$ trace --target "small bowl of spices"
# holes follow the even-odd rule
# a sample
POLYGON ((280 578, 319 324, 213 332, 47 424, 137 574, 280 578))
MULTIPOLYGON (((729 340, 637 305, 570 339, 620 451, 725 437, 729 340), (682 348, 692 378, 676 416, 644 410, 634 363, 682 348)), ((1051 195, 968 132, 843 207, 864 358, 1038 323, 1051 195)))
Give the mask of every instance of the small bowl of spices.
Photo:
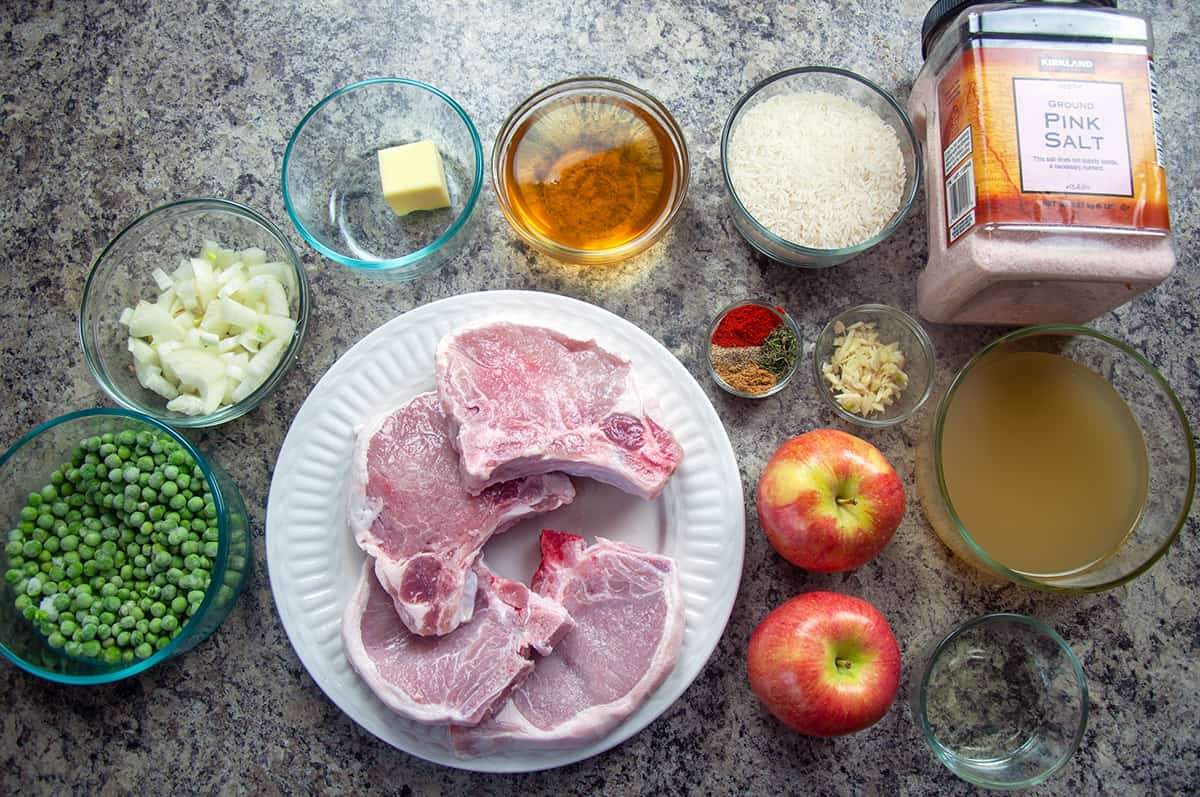
POLYGON ((818 394, 842 418, 865 427, 887 427, 907 420, 925 403, 931 391, 935 368, 934 348, 929 336, 912 316, 894 307, 880 304, 863 304, 838 313, 821 331, 814 342, 812 372, 818 394))
POLYGON ((707 345, 709 371, 716 383, 729 393, 744 398, 763 398, 778 393, 786 386, 796 371, 800 350, 799 328, 782 307, 760 302, 747 300, 733 303, 718 313, 708 332, 707 345))
POLYGON ((831 67, 804 67, 777 73, 754 86, 736 104, 725 125, 721 142, 721 163, 735 227, 753 247, 774 260, 790 265, 815 268, 832 266, 856 256, 887 238, 906 217, 915 198, 921 170, 920 147, 906 113, 887 91, 854 72, 831 67))
POLYGON ((689 178, 689 158, 682 130, 665 106, 653 96, 621 80, 578 76, 542 88, 518 106, 499 129, 492 157, 492 175, 500 208, 515 232, 532 247, 563 261, 588 265, 602 265, 626 259, 647 249, 667 232, 682 207, 689 178))

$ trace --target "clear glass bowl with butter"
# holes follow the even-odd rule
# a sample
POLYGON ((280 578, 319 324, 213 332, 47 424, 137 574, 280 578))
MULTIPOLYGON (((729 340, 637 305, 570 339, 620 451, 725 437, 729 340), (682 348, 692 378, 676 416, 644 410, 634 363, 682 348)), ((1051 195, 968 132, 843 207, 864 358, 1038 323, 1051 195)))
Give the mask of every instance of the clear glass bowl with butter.
POLYGON ((334 262, 371 275, 403 280, 413 279, 440 266, 461 247, 483 183, 483 150, 478 132, 464 109, 446 93, 422 82, 401 78, 376 78, 341 87, 315 105, 298 124, 285 150, 281 186, 286 210, 299 233, 315 250, 334 262))

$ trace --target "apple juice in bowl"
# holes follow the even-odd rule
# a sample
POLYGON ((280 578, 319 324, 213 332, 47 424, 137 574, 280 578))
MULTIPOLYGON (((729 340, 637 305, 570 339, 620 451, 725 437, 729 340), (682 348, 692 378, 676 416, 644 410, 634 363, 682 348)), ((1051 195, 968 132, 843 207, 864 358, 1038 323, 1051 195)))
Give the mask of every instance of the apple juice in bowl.
POLYGON ((918 456, 918 492, 933 529, 955 553, 985 571, 1028 586, 1068 592, 1105 590, 1143 573, 1164 553, 1183 526, 1195 487, 1195 455, 1190 428, 1177 398, 1165 380, 1142 356, 1120 341, 1081 326, 1053 325, 1023 329, 1003 337, 976 354, 956 376, 940 402, 918 456))

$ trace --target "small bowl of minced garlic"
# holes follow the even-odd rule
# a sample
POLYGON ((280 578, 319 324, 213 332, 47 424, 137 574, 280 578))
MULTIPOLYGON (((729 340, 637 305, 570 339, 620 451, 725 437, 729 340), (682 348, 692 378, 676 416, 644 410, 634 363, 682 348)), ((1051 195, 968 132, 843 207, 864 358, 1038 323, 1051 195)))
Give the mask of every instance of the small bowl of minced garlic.
POLYGON ((853 423, 868 427, 885 427, 900 423, 912 417, 928 398, 934 381, 935 359, 933 344, 922 326, 910 315, 896 308, 881 304, 863 304, 838 313, 818 335, 814 342, 812 371, 817 393, 841 417, 853 423))

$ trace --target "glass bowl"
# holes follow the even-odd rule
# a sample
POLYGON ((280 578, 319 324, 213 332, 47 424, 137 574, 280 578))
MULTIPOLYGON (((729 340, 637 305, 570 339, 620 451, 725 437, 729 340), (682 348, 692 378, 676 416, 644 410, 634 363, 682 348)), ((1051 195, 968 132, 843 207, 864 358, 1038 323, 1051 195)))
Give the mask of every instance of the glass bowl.
POLYGON ((296 253, 277 226, 248 207, 222 199, 198 198, 174 201, 158 207, 135 219, 117 234, 96 259, 85 284, 80 311, 79 332, 86 361, 99 385, 116 403, 176 427, 207 427, 230 421, 255 408, 276 389, 300 350, 311 305, 307 276, 296 253), (289 290, 289 309, 297 327, 277 367, 259 387, 243 399, 207 415, 187 415, 166 409, 167 400, 142 386, 133 371, 133 359, 128 347, 128 330, 119 320, 123 309, 135 306, 139 300, 154 300, 160 292, 152 273, 157 267, 171 273, 181 260, 197 257, 209 239, 235 251, 255 247, 264 250, 267 262, 282 262, 293 279, 295 290, 289 290))
MULTIPOLYGON (((660 239, 673 224, 684 202, 689 178, 689 156, 682 130, 662 102, 635 86, 619 80, 599 77, 578 77, 557 82, 541 89, 518 106, 501 126, 492 152, 492 173, 499 206, 514 231, 531 246, 552 257, 569 262, 594 266, 620 261, 644 251, 660 239), (568 179, 572 169, 589 160, 613 154, 629 160, 612 141, 632 138, 634 132, 654 135, 654 147, 663 160, 661 185, 654 186, 653 219, 632 225, 642 231, 623 242, 590 246, 554 239, 552 227, 538 222, 525 205, 517 173, 530 174, 533 181, 545 176, 538 169, 553 170, 553 182, 568 179), (526 140, 537 146, 546 145, 544 156, 553 163, 544 166, 519 156, 519 145, 526 140), (598 138, 600 130, 606 131, 603 140, 598 138)), ((585 181, 576 193, 612 193, 612 187, 602 175, 589 184, 585 181)), ((584 172, 575 170, 583 181, 584 172)), ((549 206, 544 214, 554 213, 549 206)))
POLYGON ((1033 786, 1046 780, 1065 765, 1078 748, 1087 723, 1088 690, 1081 664, 1062 637, 1035 618, 1013 613, 993 613, 965 622, 933 645, 914 672, 910 692, 914 719, 938 759, 957 776, 982 788, 1008 790, 1033 786))
MULTIPOLYGON (((802 350, 802 341, 799 328, 791 317, 782 307, 763 302, 751 300, 741 300, 730 304, 720 311, 714 318, 708 329, 705 340, 706 363, 710 374, 716 384, 727 392, 740 398, 761 399, 777 394, 788 385, 796 371, 802 350), (783 377, 776 377, 776 382, 764 391, 756 393, 740 389, 727 382, 721 375, 719 365, 714 359, 729 352, 718 353, 714 338, 718 328, 729 313, 744 307, 755 307, 763 309, 775 317, 795 338, 795 353, 790 366, 783 377)), ((734 353, 735 364, 731 367, 742 367, 742 363, 734 353)), ((755 357, 747 361, 762 366, 755 357)), ((731 346, 724 349, 748 348, 746 346, 731 346)))
POLYGON ((907 115, 891 94, 865 78, 847 70, 831 67, 812 66, 786 70, 766 78, 740 98, 727 120, 721 137, 721 167, 735 226, 748 243, 763 254, 784 264, 810 268, 830 267, 847 260, 873 247, 891 235, 907 216, 914 202, 921 171, 920 146, 907 115), (750 213, 736 189, 730 171, 728 150, 731 138, 747 112, 768 99, 781 94, 824 92, 849 99, 875 112, 896 134, 906 170, 905 182, 898 208, 879 232, 865 240, 844 248, 820 249, 787 240, 766 227, 750 213))
MULTIPOLYGON (((929 431, 919 446, 916 466, 918 490, 927 517, 936 533, 953 552, 988 575, 1037 589, 1067 593, 1094 592, 1118 586, 1146 571, 1166 552, 1182 530, 1190 508, 1196 485, 1196 456, 1191 428, 1179 400, 1160 373, 1146 359, 1123 342, 1089 328, 1069 325, 1042 325, 1014 331, 983 348, 964 365, 941 398, 929 431), (1035 576, 1009 568, 988 553, 963 522, 947 488, 944 455, 947 416, 967 376, 999 355, 1034 352, 1062 355, 1103 378, 1131 413, 1145 447, 1145 502, 1119 548, 1088 566, 1062 573, 1035 576)), ((1057 448, 1023 462, 1026 471, 1044 460, 1064 485, 1094 458, 1090 457, 1072 467, 1057 448)), ((1013 431, 1007 425, 999 430, 1000 440, 1012 437, 1013 431)), ((986 438, 987 427, 978 427, 979 447, 986 438)), ((1137 458, 1122 454, 1122 461, 1140 460, 1140 451, 1137 458)), ((1046 492, 1038 500, 1051 500, 1054 492, 1046 492)), ((1026 391, 1039 388, 1035 381, 1024 387, 1026 391)))
POLYGON ((347 85, 326 96, 301 119, 285 149, 282 172, 282 189, 286 211, 300 234, 318 252, 335 262, 370 275, 398 280, 414 279, 442 265, 461 247, 483 183, 483 151, 476 127, 461 106, 441 90, 418 81, 401 78, 376 78, 347 85), (451 206, 398 217, 382 194, 377 154, 378 150, 427 139, 433 141, 442 157, 451 206))
MULTIPOLYGON (((241 590, 252 556, 248 518, 242 497, 234 483, 216 462, 201 455, 184 437, 167 425, 139 413, 117 408, 99 408, 67 414, 42 424, 23 436, 0 459, 0 484, 4 485, 0 510, 6 542, 12 544, 12 531, 25 522, 20 514, 32 493, 41 491, 52 482, 51 473, 72 459, 73 450, 88 439, 112 433, 118 445, 123 431, 173 441, 195 463, 190 478, 203 477, 210 490, 217 527, 217 555, 209 560, 210 582, 201 600, 173 638, 147 658, 111 664, 68 653, 66 647, 55 648, 16 605, 20 583, 9 579, 14 553, 8 548, 0 550, 6 576, 0 587, 0 652, 16 666, 38 677, 61 683, 89 685, 114 681, 138 674, 163 661, 181 655, 208 637, 228 615, 241 590)), ((73 531, 66 523, 79 521, 66 514, 62 527, 44 531, 42 551, 50 551, 49 538, 54 537, 57 550, 49 559, 49 566, 65 567, 66 546, 57 542, 73 535, 79 540, 85 530, 73 531)), ((71 511, 87 512, 81 495, 69 496, 63 491, 59 500, 70 503, 71 511)), ((125 552, 117 547, 113 563, 125 562, 125 552)), ((96 587, 96 604, 104 590, 96 587)), ((136 511, 150 512, 140 502, 136 511)), ((80 551, 87 545, 86 540, 73 550, 80 551)), ((124 618, 123 604, 115 613, 124 618)), ((48 596, 47 585, 43 585, 41 595, 48 596)), ((46 579, 47 571, 43 569, 38 579, 46 579)), ((105 541, 109 540, 107 526, 103 532, 105 541)), ((116 586, 109 575, 102 578, 116 586)))
POLYGON ((935 355, 932 342, 920 323, 911 316, 896 308, 880 304, 863 304, 841 312, 828 322, 815 340, 812 361, 812 374, 817 393, 828 406, 842 418, 861 426, 879 428, 894 425, 910 419, 926 401, 932 388, 935 371, 935 355), (834 341, 838 336, 837 328, 839 323, 847 327, 858 322, 874 324, 881 343, 896 343, 905 360, 904 371, 908 378, 908 384, 894 401, 880 413, 868 416, 849 411, 838 403, 834 393, 822 370, 824 364, 830 361, 836 349, 834 341))

